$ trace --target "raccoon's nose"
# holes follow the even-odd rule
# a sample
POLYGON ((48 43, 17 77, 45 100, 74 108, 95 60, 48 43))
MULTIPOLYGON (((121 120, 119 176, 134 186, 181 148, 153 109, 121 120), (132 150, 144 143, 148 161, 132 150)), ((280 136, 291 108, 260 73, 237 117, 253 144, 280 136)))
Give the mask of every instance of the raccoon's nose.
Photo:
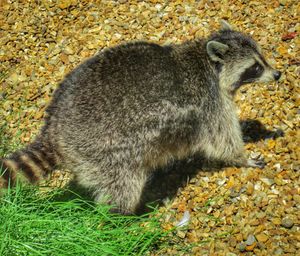
POLYGON ((281 72, 279 71, 275 71, 273 74, 275 80, 278 81, 279 80, 281 76, 281 72))

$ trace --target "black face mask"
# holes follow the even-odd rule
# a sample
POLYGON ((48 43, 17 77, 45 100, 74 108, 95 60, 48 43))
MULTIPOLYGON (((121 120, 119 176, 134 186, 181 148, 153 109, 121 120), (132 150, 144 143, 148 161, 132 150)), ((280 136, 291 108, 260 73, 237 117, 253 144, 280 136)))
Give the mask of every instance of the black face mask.
POLYGON ((235 91, 242 85, 253 82, 262 75, 262 74, 264 70, 263 66, 257 62, 255 64, 248 68, 242 73, 240 78, 237 82, 232 85, 233 89, 233 91, 235 91))
POLYGON ((241 86, 243 84, 249 83, 254 81, 261 76, 264 70, 263 66, 257 62, 255 64, 245 70, 242 74, 240 78, 240 82, 241 86))

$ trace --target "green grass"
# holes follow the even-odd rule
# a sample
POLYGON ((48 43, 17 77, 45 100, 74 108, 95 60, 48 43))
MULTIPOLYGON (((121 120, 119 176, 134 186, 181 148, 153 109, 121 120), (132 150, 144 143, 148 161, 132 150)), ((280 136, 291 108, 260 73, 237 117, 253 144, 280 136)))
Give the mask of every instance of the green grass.
POLYGON ((96 206, 91 202, 82 199, 78 196, 68 201, 64 201, 58 200, 67 190, 57 189, 41 194, 37 188, 17 186, 15 189, 9 189, 0 199, 0 255, 75 255, 143 255, 148 251, 153 249, 161 243, 160 238, 165 235, 161 228, 157 217, 151 216, 152 217, 144 216, 140 217, 134 216, 123 216, 109 213, 109 206, 105 205, 100 205, 96 206))

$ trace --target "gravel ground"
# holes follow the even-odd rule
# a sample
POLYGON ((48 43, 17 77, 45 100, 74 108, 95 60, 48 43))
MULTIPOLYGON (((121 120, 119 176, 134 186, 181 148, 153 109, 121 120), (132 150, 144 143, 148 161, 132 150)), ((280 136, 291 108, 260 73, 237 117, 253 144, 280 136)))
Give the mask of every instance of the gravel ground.
MULTIPOLYGON (((0 126, 13 143, 26 143, 35 135, 41 125, 45 107, 58 83, 66 74, 82 61, 105 47, 111 46, 130 40, 147 40, 163 44, 171 42, 176 43, 195 38, 206 36, 213 30, 218 29, 218 22, 220 18, 226 19, 239 30, 249 33, 259 42, 266 56, 272 65, 283 72, 281 82, 263 85, 250 84, 242 88, 236 99, 243 125, 247 151, 254 157, 264 156, 267 166, 262 170, 251 168, 227 168, 211 170, 206 167, 182 178, 181 174, 187 172, 189 164, 180 165, 181 183, 165 178, 174 186, 186 184, 172 193, 177 195, 159 209, 163 213, 162 224, 163 229, 171 229, 182 217, 184 213, 190 213, 189 224, 178 229, 165 238, 169 241, 170 246, 151 253, 151 255, 222 255, 233 256, 242 253, 246 255, 296 255, 300 250, 299 210, 300 206, 300 181, 299 177, 300 157, 299 103, 300 47, 300 3, 295 0, 243 1, 226 0, 220 1, 150 1, 82 1, 72 0, 50 1, 4 1, 0 2, 0 58, 1 62, 0 71, 0 126)), ((56 180, 62 178, 58 172, 56 180)))

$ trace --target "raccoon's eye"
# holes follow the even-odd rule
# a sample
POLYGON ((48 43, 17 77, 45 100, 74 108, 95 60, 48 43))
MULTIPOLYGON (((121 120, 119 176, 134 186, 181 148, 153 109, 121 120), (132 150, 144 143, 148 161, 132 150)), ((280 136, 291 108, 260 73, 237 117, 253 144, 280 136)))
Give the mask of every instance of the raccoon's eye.
POLYGON ((255 72, 259 73, 260 72, 262 68, 260 64, 259 63, 255 63, 254 66, 254 68, 255 72))
POLYGON ((240 81, 244 82, 244 83, 253 81, 257 78, 261 76, 263 72, 263 68, 257 61, 256 63, 247 69, 245 71, 241 76, 240 81))

